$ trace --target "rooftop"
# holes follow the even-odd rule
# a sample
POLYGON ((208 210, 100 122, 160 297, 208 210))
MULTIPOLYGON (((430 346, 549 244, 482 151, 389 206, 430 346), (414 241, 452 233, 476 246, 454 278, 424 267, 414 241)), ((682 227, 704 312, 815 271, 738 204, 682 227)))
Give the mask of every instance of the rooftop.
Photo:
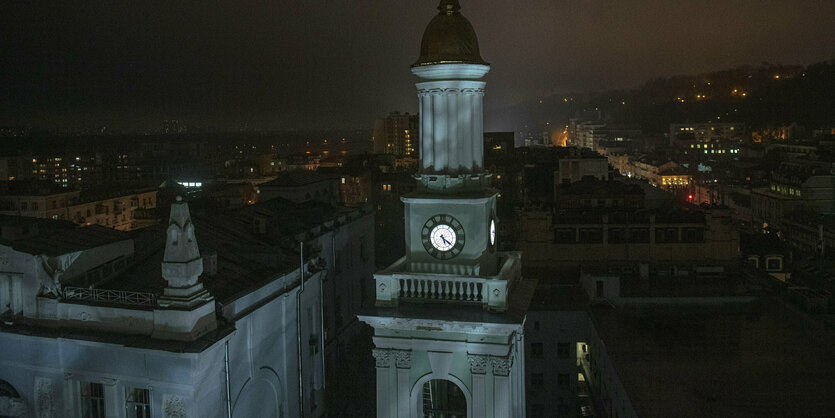
POLYGON ((261 184, 261 187, 299 187, 324 181, 331 180, 331 177, 313 171, 305 170, 294 170, 280 173, 274 180, 261 184))
POLYGON ((132 234, 97 225, 79 226, 68 222, 47 220, 32 221, 28 218, 9 216, 0 216, 4 229, 4 238, 0 240, 0 244, 8 245, 16 251, 36 255, 42 254, 51 256, 55 256, 94 248, 116 242, 130 239, 132 234), (36 230, 31 233, 25 233, 14 239, 6 238, 5 229, 14 225, 15 220, 20 220, 19 225, 35 226, 36 230))

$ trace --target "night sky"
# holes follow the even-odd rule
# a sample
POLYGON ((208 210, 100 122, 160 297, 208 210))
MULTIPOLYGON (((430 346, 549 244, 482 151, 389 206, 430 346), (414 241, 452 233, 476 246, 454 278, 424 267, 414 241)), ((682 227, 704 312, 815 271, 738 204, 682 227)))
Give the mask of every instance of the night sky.
MULTIPOLYGON (((65 2, 6 0, 0 10, 0 125, 30 125, 49 129, 106 126, 117 129, 158 129, 165 118, 178 119, 189 125, 212 125, 225 130, 244 126, 271 129, 371 128, 374 119, 394 110, 415 111, 417 102, 409 65, 416 60, 423 29, 436 12, 437 0, 344 0, 108 1, 89 0, 65 2)), ((553 93, 635 87, 650 77, 699 73, 758 63, 806 64, 835 58, 835 0, 710 0, 688 1, 660 0, 461 0, 463 14, 472 22, 479 37, 483 57, 492 64, 485 105, 488 112, 553 93)), ((487 130, 512 129, 512 122, 496 117, 485 120, 487 130)))

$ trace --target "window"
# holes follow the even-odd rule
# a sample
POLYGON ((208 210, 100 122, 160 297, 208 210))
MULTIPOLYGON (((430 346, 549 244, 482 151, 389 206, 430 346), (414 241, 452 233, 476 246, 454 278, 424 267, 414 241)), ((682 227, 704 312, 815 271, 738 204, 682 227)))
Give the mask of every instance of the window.
POLYGON ((558 358, 562 359, 569 358, 570 354, 570 344, 568 343, 558 343, 557 346, 557 354, 558 358))
POLYGON ((769 257, 766 262, 766 269, 771 271, 774 270, 781 270, 782 266, 781 259, 776 257, 769 257))
POLYGON ((543 373, 532 373, 531 376, 531 385, 534 386, 542 386, 544 383, 544 377, 543 373))
POLYGON ((649 243, 649 228, 633 228, 629 230, 629 243, 649 243))
POLYGON ((126 417, 131 418, 150 418, 151 416, 150 394, 148 389, 136 388, 126 388, 126 417))
POLYGON ((535 330, 539 330, 540 328, 540 322, 538 321, 534 321, 533 328, 535 330))
POLYGON ((656 228, 656 234, 655 239, 656 243, 678 243, 678 228, 656 228))
POLYGON ((700 228, 683 228, 682 231, 682 242, 691 243, 696 243, 704 241, 704 229, 700 228))
POLYGON ((602 243, 602 229, 598 228, 579 228, 579 243, 602 243))
POLYGON ((562 373, 558 374, 557 379, 558 387, 562 389, 569 389, 570 382, 569 381, 569 375, 567 374, 562 373))
POLYGON ((556 228, 555 230, 555 234, 554 243, 576 243, 576 233, 574 228, 556 228))
POLYGON ((608 242, 612 244, 620 244, 625 242, 625 230, 622 228, 613 228, 608 230, 608 242))
POLYGON ((28 202, 23 201, 23 202, 20 203, 20 210, 23 211, 27 211, 28 209, 28 202))
POLYGON ((536 358, 540 359, 543 358, 544 352, 543 344, 541 343, 531 343, 531 358, 536 358))
POLYGON ((38 210, 38 202, 32 202, 31 209, 34 211, 38 210))
POLYGON ((99 383, 83 382, 82 381, 80 394, 81 398, 81 418, 105 418, 105 402, 103 385, 99 383))

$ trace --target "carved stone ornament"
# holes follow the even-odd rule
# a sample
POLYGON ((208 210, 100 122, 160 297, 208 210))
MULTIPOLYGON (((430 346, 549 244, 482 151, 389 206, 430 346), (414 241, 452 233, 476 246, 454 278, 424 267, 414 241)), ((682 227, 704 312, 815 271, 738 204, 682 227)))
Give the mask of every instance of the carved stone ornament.
POLYGON ((395 364, 398 369, 411 369, 411 350, 394 350, 395 358, 395 364))
POLYGON ((163 402, 163 418, 185 418, 187 417, 185 405, 183 400, 181 397, 173 395, 165 395, 163 402))
POLYGON ((489 356, 485 355, 480 355, 468 354, 468 359, 470 370, 472 374, 486 374, 487 369, 489 362, 489 356))
POLYGON ((493 374, 496 376, 508 376, 510 370, 511 364, 511 360, 507 357, 492 357, 493 374))
POLYGON ((375 364, 377 368, 386 368, 390 367, 390 358, 391 354, 390 350, 386 349, 373 349, 372 354, 375 359, 375 364))
POLYGON ((57 416, 55 413, 55 392, 52 380, 44 378, 36 378, 35 387, 35 411, 37 417, 53 417, 57 416))

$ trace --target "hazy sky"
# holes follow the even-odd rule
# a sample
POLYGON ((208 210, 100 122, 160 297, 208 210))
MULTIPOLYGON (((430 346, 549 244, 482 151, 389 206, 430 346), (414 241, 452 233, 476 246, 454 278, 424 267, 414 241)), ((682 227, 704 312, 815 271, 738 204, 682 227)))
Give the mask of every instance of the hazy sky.
MULTIPOLYGON (((374 119, 394 110, 415 111, 417 101, 409 66, 416 60, 423 29, 436 12, 437 0, 128 0, 39 1, 5 0, 0 10, 0 125, 30 125, 53 127, 106 125, 119 128, 156 129, 165 118, 179 119, 188 124, 233 128, 243 125, 287 129, 358 127, 370 129, 374 119)), ((493 66, 488 78, 486 106, 493 110, 555 92, 633 87, 652 77, 713 71, 748 63, 806 64, 835 58, 835 0, 461 0, 463 14, 473 23, 480 40, 482 55, 493 66)), ((487 120, 487 129, 507 129, 487 120)))

